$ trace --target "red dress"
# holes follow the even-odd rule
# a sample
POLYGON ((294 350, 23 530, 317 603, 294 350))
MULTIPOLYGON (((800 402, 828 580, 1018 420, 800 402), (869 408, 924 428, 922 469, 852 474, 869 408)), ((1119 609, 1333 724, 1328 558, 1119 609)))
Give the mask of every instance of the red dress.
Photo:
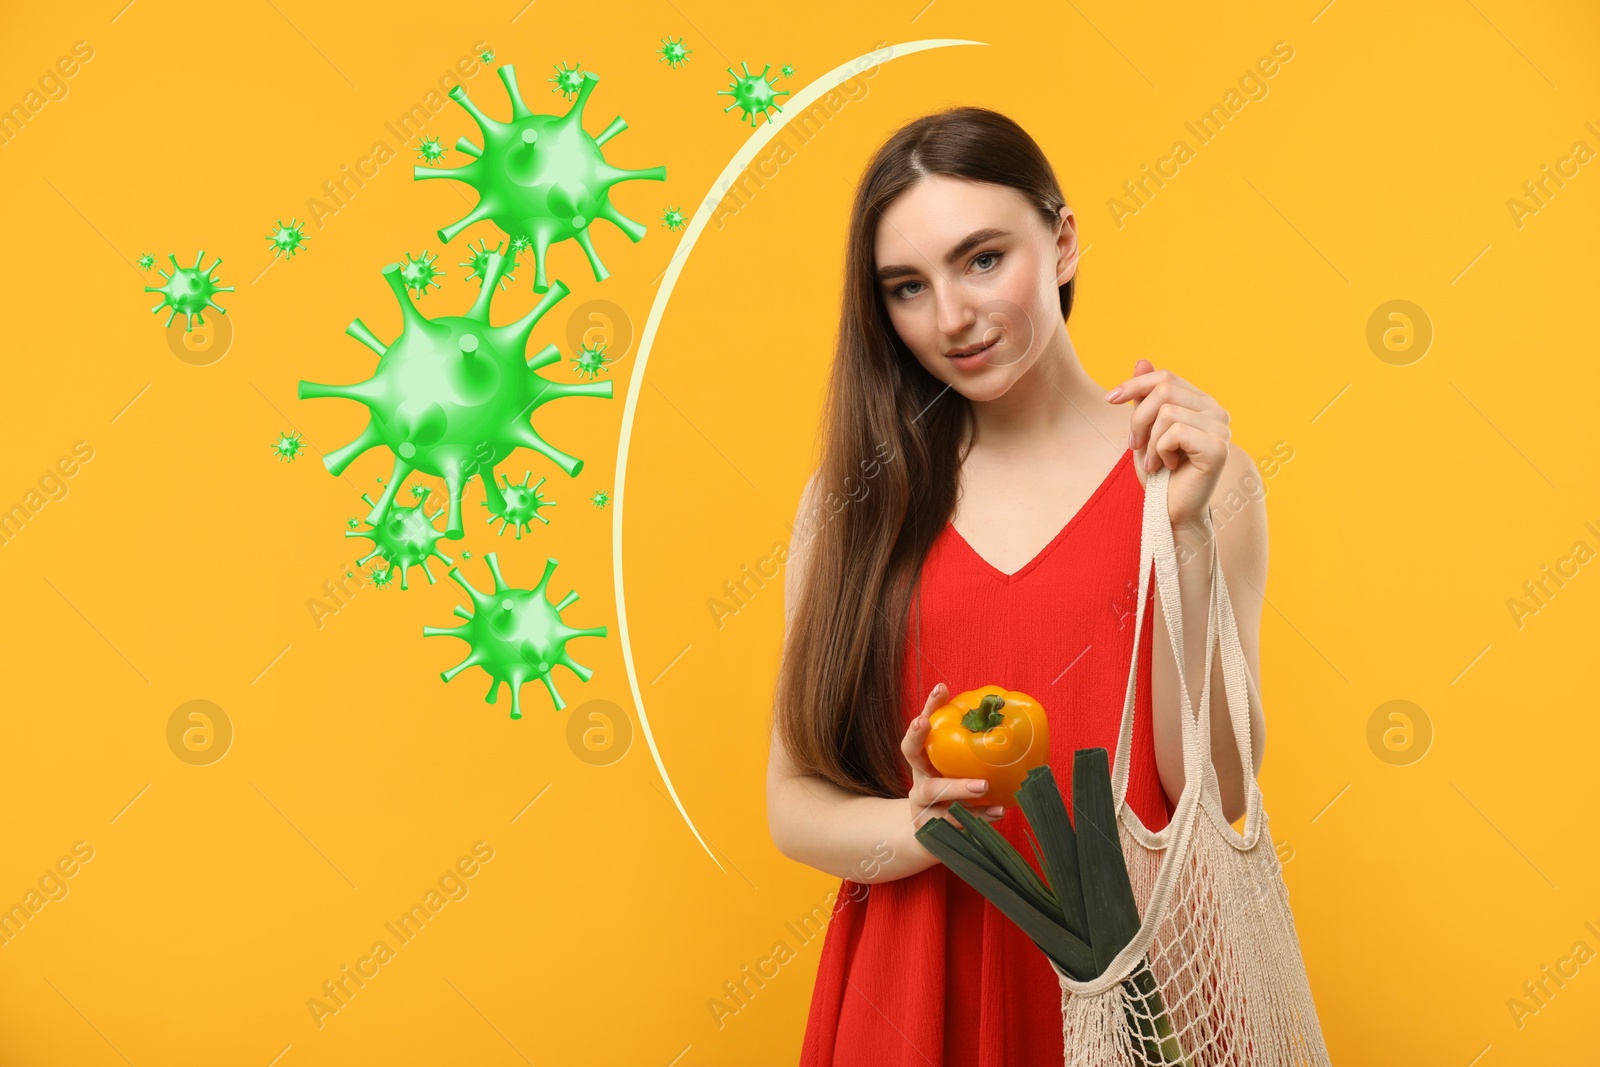
MULTIPOLYGON (((902 681, 902 730, 919 713, 931 688, 942 679, 953 694, 992 683, 1029 693, 1043 704, 1050 722, 1050 765, 1063 794, 1069 798, 1073 752, 1096 745, 1115 755, 1131 655, 1144 490, 1130 448, 1075 515, 1033 559, 1010 576, 986 562, 948 522, 929 549, 909 614, 902 681)), ((824 941, 801 1054, 801 1067, 1061 1067, 1064 1058, 1060 986, 1044 953, 1005 915, 940 863, 912 876, 869 886, 841 885, 824 941)), ((1152 831, 1165 827, 1173 811, 1158 777, 1151 729, 1150 670, 1155 607, 1153 582, 1148 590, 1139 661, 1128 801, 1152 831)), ((1011 809, 996 826, 1037 870, 1020 809, 1011 809)))

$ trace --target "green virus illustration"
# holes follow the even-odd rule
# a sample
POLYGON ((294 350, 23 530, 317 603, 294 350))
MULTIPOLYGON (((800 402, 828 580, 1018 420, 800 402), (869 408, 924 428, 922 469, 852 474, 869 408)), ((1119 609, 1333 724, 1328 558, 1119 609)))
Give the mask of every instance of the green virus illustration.
POLYGON ((735 74, 731 66, 726 69, 733 80, 728 90, 719 90, 717 95, 730 95, 734 101, 724 110, 724 114, 736 107, 742 108, 741 120, 748 120, 752 127, 756 126, 755 114, 765 114, 768 122, 772 121, 771 112, 775 110, 781 113, 782 109, 776 102, 776 96, 790 95, 789 90, 774 90, 774 84, 765 80, 772 64, 767 64, 760 75, 752 75, 746 63, 741 63, 742 76, 735 74))
POLYGON ((430 164, 436 162, 446 154, 447 150, 438 137, 424 137, 419 142, 417 151, 420 158, 430 164))
POLYGON ((462 137, 455 148, 474 161, 455 169, 414 168, 415 179, 450 178, 472 185, 480 195, 477 205, 463 218, 437 232, 446 243, 468 225, 489 218, 508 235, 524 235, 532 240, 535 259, 534 293, 546 293, 546 253, 552 244, 574 238, 585 252, 598 282, 609 277, 592 243, 589 229, 594 219, 605 218, 638 243, 648 228, 620 213, 609 201, 610 189, 619 182, 638 179, 665 180, 665 166, 631 171, 611 166, 600 147, 628 126, 619 115, 595 138, 582 128, 583 110, 599 76, 587 71, 575 102, 564 116, 533 114, 521 98, 511 63, 497 68, 513 108, 509 123, 492 119, 474 105, 460 84, 448 93, 478 123, 485 144, 482 148, 462 137))
MULTIPOLYGON (((531 530, 531 520, 535 518, 548 525, 550 520, 537 513, 544 506, 555 506, 556 502, 544 500, 538 488, 545 483, 545 478, 540 478, 539 482, 530 487, 528 483, 533 473, 528 471, 521 485, 513 485, 507 476, 502 474, 505 483, 503 492, 505 507, 499 514, 491 514, 487 521, 491 524, 498 520, 502 523, 496 535, 502 535, 507 526, 515 526, 516 538, 520 540, 524 529, 531 530)), ((483 506, 488 507, 487 502, 483 502, 483 506)))
POLYGON ((546 79, 555 85, 551 92, 560 92, 566 100, 582 89, 584 77, 581 67, 566 68, 562 63, 557 63, 554 68, 557 72, 557 77, 546 79))
POLYGON ((677 231, 685 225, 687 220, 685 215, 680 209, 668 207, 663 213, 661 220, 664 226, 670 230, 677 231))
POLYGON ((498 567, 496 552, 484 556, 496 584, 492 593, 482 593, 472 586, 454 566, 449 573, 469 594, 476 609, 473 613, 458 605, 453 614, 468 621, 457 627, 424 626, 424 637, 450 636, 465 640, 472 649, 465 660, 440 675, 446 683, 467 667, 480 666, 492 679, 484 702, 495 704, 501 683, 509 684, 512 697, 511 719, 521 719, 520 687, 536 677, 547 687, 556 710, 566 707, 551 678, 554 666, 564 665, 586 683, 594 672, 573 660, 564 647, 573 637, 606 637, 606 626, 578 630, 567 626, 560 614, 580 598, 574 589, 557 604, 550 603, 545 590, 559 561, 548 557, 540 582, 531 590, 509 588, 498 567))
POLYGON ((425 248, 420 259, 413 258, 409 252, 405 253, 405 261, 401 266, 401 279, 406 288, 415 292, 418 297, 425 296, 429 286, 442 287, 436 279, 444 276, 444 272, 436 269, 434 265, 438 255, 430 256, 425 248))
POLYGON ((360 524, 360 520, 353 517, 348 519, 347 520, 347 529, 357 529, 360 524))
POLYGON ((271 446, 273 453, 277 458, 286 462, 291 462, 301 454, 303 447, 300 433, 296 431, 292 433, 281 432, 271 446))
POLYGON ((382 589, 387 588, 392 580, 392 569, 388 571, 382 569, 380 565, 375 564, 371 570, 365 573, 366 578, 377 588, 382 589))
POLYGON ((794 76, 795 70, 794 66, 790 64, 784 64, 780 69, 782 76, 786 78, 791 78, 794 76))
POLYGON ((492 62, 495 57, 495 53, 493 49, 488 49, 479 54, 480 62, 487 63, 492 62))
POLYGON ((155 258, 153 254, 147 253, 142 253, 138 261, 138 266, 141 271, 147 272, 155 265, 155 258))
POLYGON ((291 259, 304 246, 309 239, 304 235, 303 226, 297 219, 292 219, 289 225, 285 226, 280 219, 276 223, 274 230, 264 238, 273 246, 275 259, 279 254, 291 259))
POLYGON ((461 558, 464 560, 470 560, 472 557, 472 553, 469 551, 463 551, 461 554, 461 558))
POLYGON ((669 37, 663 37, 662 42, 663 47, 656 49, 662 60, 667 62, 670 68, 677 68, 687 62, 691 51, 685 47, 681 36, 676 42, 672 42, 669 37))
POLYGON ((300 381, 299 399, 336 397, 354 400, 370 408, 369 424, 354 441, 324 456, 325 468, 337 476, 357 457, 377 445, 389 447, 395 458, 389 482, 366 521, 380 526, 402 482, 414 470, 444 480, 450 501, 446 537, 462 538, 461 498, 469 477, 479 475, 493 514, 506 507, 493 470, 520 446, 538 451, 571 476, 578 476, 584 462, 550 445, 530 426, 530 416, 544 404, 571 396, 612 397, 612 382, 558 383, 536 373, 562 358, 553 342, 530 358, 525 353, 534 325, 570 291, 558 280, 549 294, 523 318, 500 327, 490 324, 490 307, 505 260, 491 252, 482 289, 466 315, 426 318, 409 298, 399 263, 384 266, 383 274, 400 305, 403 319, 401 335, 386 346, 357 317, 345 331, 378 354, 379 364, 369 380, 344 386, 300 381))
POLYGON ((170 275, 163 269, 157 269, 165 284, 160 287, 145 287, 145 292, 158 292, 163 294, 162 302, 151 309, 155 314, 164 308, 171 308, 171 313, 163 327, 170 327, 178 313, 186 316, 186 332, 191 332, 195 321, 204 326, 203 310, 210 307, 225 315, 225 310, 214 302, 213 297, 221 292, 232 292, 234 287, 219 287, 214 272, 222 261, 220 255, 209 268, 201 268, 204 252, 200 251, 193 267, 187 268, 181 267, 173 254, 168 253, 174 269, 170 275))
POLYGON ((413 498, 420 501, 425 498, 432 492, 426 485, 414 484, 411 488, 411 493, 413 498))
MULTIPOLYGON (((461 266, 470 268, 467 276, 469 280, 477 278, 481 287, 488 273, 487 268, 490 256, 500 254, 501 246, 500 241, 491 249, 487 247, 486 240, 481 240, 477 249, 468 244, 469 259, 460 263, 461 266)), ((504 290, 506 281, 514 280, 513 270, 516 266, 515 255, 505 257, 505 267, 499 283, 500 290, 504 290)))
POLYGON ((604 508, 610 500, 610 494, 604 490, 597 490, 590 499, 596 508, 604 508))
POLYGON ((593 379, 615 360, 603 354, 606 346, 603 342, 592 346, 583 346, 578 357, 573 357, 571 361, 576 364, 576 373, 581 376, 586 376, 593 379))
POLYGON ((530 239, 524 235, 519 235, 510 239, 509 250, 513 257, 527 251, 532 247, 532 243, 530 239))
MULTIPOLYGON (((429 584, 436 582, 427 565, 428 558, 433 555, 452 567, 453 561, 438 551, 437 543, 443 536, 433 524, 445 512, 442 507, 431 516, 425 513, 425 502, 412 507, 393 506, 381 521, 367 530, 348 530, 344 536, 366 538, 374 543, 373 551, 355 562, 358 567, 380 557, 389 564, 384 583, 393 578, 396 568, 400 573, 401 590, 408 589, 408 572, 412 566, 421 566, 429 584)), ((374 506, 369 494, 361 498, 370 506, 374 506)))

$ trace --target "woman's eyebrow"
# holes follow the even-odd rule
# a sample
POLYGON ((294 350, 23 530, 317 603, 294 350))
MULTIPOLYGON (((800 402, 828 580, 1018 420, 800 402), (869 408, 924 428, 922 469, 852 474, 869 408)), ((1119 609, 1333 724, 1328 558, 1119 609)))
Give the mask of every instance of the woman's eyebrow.
MULTIPOLYGON (((1010 231, 993 228, 983 228, 972 232, 959 242, 944 257, 946 264, 953 264, 968 252, 978 245, 996 238, 1010 235, 1010 231)), ((899 276, 918 273, 918 269, 908 265, 895 264, 882 267, 877 270, 875 277, 880 282, 899 276)))

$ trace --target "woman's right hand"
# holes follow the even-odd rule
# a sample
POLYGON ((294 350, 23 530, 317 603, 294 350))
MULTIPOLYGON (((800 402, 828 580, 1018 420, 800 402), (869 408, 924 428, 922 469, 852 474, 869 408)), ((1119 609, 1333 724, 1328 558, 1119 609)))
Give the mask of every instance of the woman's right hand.
POLYGON ((948 687, 942 682, 936 685, 928 697, 922 712, 910 723, 902 741, 902 752, 912 771, 913 783, 908 797, 914 830, 934 818, 943 817, 954 825, 960 825, 948 812, 950 804, 956 801, 993 823, 1003 816, 1005 810, 1001 805, 978 808, 988 790, 988 783, 985 779, 941 778, 926 754, 930 713, 948 700, 948 687))

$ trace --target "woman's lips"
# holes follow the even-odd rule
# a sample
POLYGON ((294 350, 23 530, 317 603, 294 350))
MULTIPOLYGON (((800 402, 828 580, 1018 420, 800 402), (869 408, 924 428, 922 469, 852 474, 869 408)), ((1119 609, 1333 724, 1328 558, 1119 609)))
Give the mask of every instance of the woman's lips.
POLYGON ((986 360, 989 353, 1000 339, 996 338, 982 349, 968 355, 953 357, 947 357, 958 369, 969 370, 982 365, 986 360))

